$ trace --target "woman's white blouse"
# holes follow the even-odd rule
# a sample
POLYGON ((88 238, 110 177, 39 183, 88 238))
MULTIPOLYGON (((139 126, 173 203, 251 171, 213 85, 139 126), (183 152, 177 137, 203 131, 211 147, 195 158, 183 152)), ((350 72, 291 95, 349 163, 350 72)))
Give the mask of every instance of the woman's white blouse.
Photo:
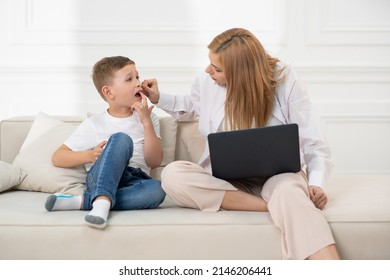
MULTIPOLYGON (((333 164, 330 158, 330 149, 321 132, 308 92, 296 73, 290 66, 279 63, 278 67, 286 67, 280 76, 284 79, 276 87, 275 103, 272 115, 267 126, 294 123, 298 124, 299 131, 302 168, 305 168, 309 179, 309 185, 323 187, 331 172, 333 164)), ((224 130, 224 105, 226 94, 226 88, 218 85, 212 80, 208 74, 202 73, 194 81, 190 95, 170 95, 161 93, 157 106, 178 119, 183 120, 199 119, 199 129, 201 134, 207 139, 207 135, 210 133, 224 130)), ((211 173, 211 167, 209 157, 209 149, 206 141, 205 149, 198 163, 211 173)))

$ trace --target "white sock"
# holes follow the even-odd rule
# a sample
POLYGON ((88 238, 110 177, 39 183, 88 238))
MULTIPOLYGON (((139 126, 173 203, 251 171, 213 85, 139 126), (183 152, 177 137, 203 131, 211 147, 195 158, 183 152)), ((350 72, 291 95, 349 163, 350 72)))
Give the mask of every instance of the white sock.
POLYGON ((98 228, 104 228, 107 224, 107 220, 111 205, 111 202, 107 200, 103 199, 98 199, 100 200, 95 200, 92 205, 92 209, 89 213, 89 214, 85 216, 85 220, 89 226, 95 227, 98 228))
POLYGON ((81 208, 82 200, 82 196, 76 196, 59 193, 57 193, 53 195, 50 195, 47 199, 45 203, 45 207, 47 211, 68 210, 80 210, 81 208))

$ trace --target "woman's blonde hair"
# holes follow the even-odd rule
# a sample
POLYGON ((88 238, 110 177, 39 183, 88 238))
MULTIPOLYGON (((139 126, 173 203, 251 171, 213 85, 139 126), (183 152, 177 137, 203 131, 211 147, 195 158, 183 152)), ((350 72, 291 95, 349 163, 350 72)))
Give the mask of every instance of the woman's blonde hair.
POLYGON ((240 28, 234 28, 226 31, 215 37, 208 47, 210 51, 218 55, 225 75, 226 80, 227 94, 225 104, 225 125, 229 126, 232 130, 249 128, 253 126, 261 127, 266 125, 273 109, 274 101, 274 92, 278 81, 275 77, 284 69, 276 70, 275 66, 279 60, 268 55, 259 40, 250 31, 240 28))

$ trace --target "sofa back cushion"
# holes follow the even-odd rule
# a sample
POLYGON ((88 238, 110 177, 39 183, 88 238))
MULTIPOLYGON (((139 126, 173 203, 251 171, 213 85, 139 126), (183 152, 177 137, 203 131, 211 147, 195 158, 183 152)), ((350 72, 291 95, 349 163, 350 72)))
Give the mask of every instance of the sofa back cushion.
MULTIPOLYGON (((36 116, 20 116, 0 121, 0 160, 10 163, 12 163, 19 152, 31 128, 36 116)), ((68 123, 77 125, 84 119, 80 116, 57 116, 54 118, 63 121, 61 122, 68 123)))
MULTIPOLYGON (((51 162, 51 156, 55 150, 66 140, 84 118, 78 117, 54 117, 40 112, 36 117, 21 117, 3 121, 1 124, 0 136, 1 140, 0 151, 1 160, 11 163, 25 171, 27 175, 23 181, 14 188, 22 190, 38 191, 52 193, 57 192, 61 192, 73 194, 78 194, 83 191, 85 179, 85 170, 83 166, 68 169, 54 167, 51 162)), ((160 116, 160 132, 164 153, 164 158, 159 171, 167 164, 174 160, 175 152, 177 124, 176 120, 169 116, 160 116)), ((160 172, 155 171, 152 174, 159 176, 160 172)))

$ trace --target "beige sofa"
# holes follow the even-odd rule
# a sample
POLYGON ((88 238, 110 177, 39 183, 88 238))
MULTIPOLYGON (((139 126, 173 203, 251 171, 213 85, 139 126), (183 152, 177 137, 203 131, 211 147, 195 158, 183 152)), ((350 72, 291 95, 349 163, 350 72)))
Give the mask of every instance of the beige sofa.
MULTIPOLYGON (((0 259, 281 259, 280 232, 273 224, 268 213, 225 211, 213 213, 181 208, 174 205, 168 196, 159 209, 136 211, 111 211, 108 225, 105 230, 99 230, 83 225, 84 211, 73 211, 46 212, 43 205, 51 187, 64 178, 59 178, 45 186, 44 182, 51 182, 59 173, 41 162, 47 160, 50 151, 59 143, 52 143, 52 138, 61 141, 71 131, 70 126, 74 127, 84 118, 80 117, 55 117, 64 122, 63 130, 70 130, 59 138, 60 123, 56 123, 57 131, 47 130, 41 138, 43 128, 34 127, 35 133, 40 130, 40 135, 33 135, 31 127, 36 116, 29 116, 2 120, 0 128, 0 160, 20 167, 30 161, 30 165, 25 165, 27 173, 21 173, 20 178, 21 184, 0 193, 0 259), (25 142, 27 135, 31 144, 25 142), (39 151, 48 148, 44 153, 39 151), (35 186, 40 182, 43 186, 35 186)), ((331 226, 342 259, 390 259, 390 176, 381 176, 334 176, 328 184, 327 189, 330 200, 324 212, 331 226)), ((176 122, 170 117, 160 117, 161 133, 164 143, 164 161, 161 167, 153 171, 153 176, 158 178, 161 170, 169 161, 180 159, 195 160, 202 148, 196 122, 176 122)), ((68 192, 80 192, 80 184, 72 182, 71 186, 65 187, 68 192)), ((78 174, 82 174, 83 170, 72 170, 78 174)))

